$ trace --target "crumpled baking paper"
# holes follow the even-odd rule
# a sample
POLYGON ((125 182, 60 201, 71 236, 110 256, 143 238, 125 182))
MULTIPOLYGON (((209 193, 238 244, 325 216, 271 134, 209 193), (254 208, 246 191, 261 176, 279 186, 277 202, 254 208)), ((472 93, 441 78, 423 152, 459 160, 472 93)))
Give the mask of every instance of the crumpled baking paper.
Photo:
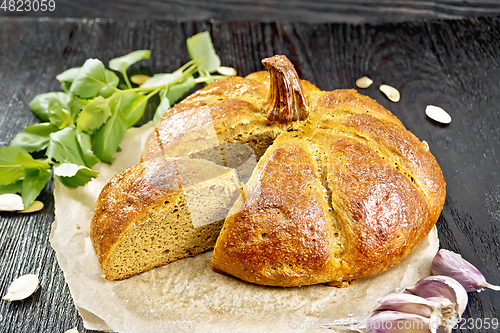
POLYGON ((100 172, 99 176, 85 186, 74 189, 66 187, 56 181, 54 194, 55 198, 55 220, 52 226, 50 241, 54 249, 75 303, 87 329, 124 332, 174 332, 326 332, 321 327, 349 325, 347 321, 333 322, 338 319, 350 318, 353 323, 368 313, 378 299, 391 292, 403 289, 430 274, 430 263, 438 248, 437 232, 435 228, 403 262, 394 268, 374 278, 357 281, 350 287, 341 289, 324 285, 317 285, 295 288, 265 287, 246 283, 233 277, 213 272, 211 268, 211 252, 174 262, 122 281, 108 281, 103 276, 89 237, 90 222, 96 201, 101 189, 112 176, 139 161, 141 152, 141 137, 152 125, 148 124, 140 128, 129 129, 121 145, 122 151, 115 154, 116 159, 113 164, 100 163, 93 168, 100 172))

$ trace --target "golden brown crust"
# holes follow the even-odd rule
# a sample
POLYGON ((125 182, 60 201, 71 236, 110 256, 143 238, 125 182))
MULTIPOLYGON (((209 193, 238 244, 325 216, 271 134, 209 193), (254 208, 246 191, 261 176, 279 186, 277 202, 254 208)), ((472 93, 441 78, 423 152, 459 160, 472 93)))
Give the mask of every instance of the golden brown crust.
MULTIPOLYGON (((358 279, 375 276, 396 265, 408 255, 428 233, 437 220, 445 200, 445 183, 439 166, 424 144, 408 131, 397 118, 375 101, 352 90, 320 91, 312 85, 300 83, 306 95, 310 114, 307 121, 291 127, 298 132, 297 138, 284 133, 273 144, 262 158, 247 185, 246 198, 239 213, 227 218, 214 250, 212 265, 216 271, 225 272, 250 282, 278 286, 295 286, 326 282, 333 285, 345 286, 358 279), (313 225, 320 233, 312 235, 304 225, 313 225), (318 187, 313 191, 310 184, 314 178, 318 187), (320 205, 319 192, 327 197, 320 205), (311 214, 320 211, 324 214, 311 214)), ((250 76, 265 83, 265 75, 258 74, 250 76)))
POLYGON ((129 230, 149 212, 151 207, 168 195, 179 190, 177 175, 171 172, 175 167, 172 161, 166 161, 162 158, 135 165, 115 175, 103 188, 98 198, 91 223, 90 234, 99 262, 104 262, 107 257, 122 236, 129 230))
POLYGON ((285 132, 276 140, 263 157, 245 192, 246 200, 241 211, 232 216, 221 232, 212 258, 214 269, 228 273, 250 282, 267 285, 290 286, 327 282, 332 279, 329 269, 328 262, 334 261, 334 233, 331 219, 328 213, 328 207, 313 153, 306 140, 285 132))
MULTIPOLYGON (((345 286, 358 279, 374 276, 396 265, 409 254, 428 233, 439 217, 445 198, 445 184, 441 169, 427 147, 405 128, 397 118, 375 101, 352 90, 321 91, 309 82, 295 78, 289 82, 300 82, 300 87, 282 90, 288 94, 301 89, 299 103, 304 103, 305 109, 295 114, 285 108, 275 107, 276 116, 269 118, 265 106, 267 97, 281 98, 282 93, 270 92, 271 80, 277 80, 265 72, 256 72, 244 78, 236 77, 218 81, 198 91, 175 106, 162 118, 148 139, 142 157, 144 162, 118 175, 104 188, 96 206, 91 237, 101 262, 119 238, 147 213, 149 207, 161 201, 166 192, 176 193, 175 180, 170 178, 172 189, 158 192, 148 183, 154 172, 164 169, 165 163, 156 164, 159 156, 190 156, 210 151, 211 160, 222 165, 228 162, 226 143, 238 143, 252 146, 259 161, 247 185, 243 199, 236 203, 225 223, 215 248, 212 263, 214 270, 233 275, 249 282, 277 286, 296 286, 327 282, 334 285, 345 286)), ((284 71, 290 75, 296 75, 296 71, 284 71)), ((280 106, 281 101, 277 99, 273 105, 280 106)))
POLYGON ((104 187, 99 195, 91 222, 90 237, 95 249, 99 261, 102 267, 112 251, 124 235, 145 221, 154 208, 162 205, 167 201, 172 202, 176 197, 184 195, 183 188, 219 176, 221 172, 220 168, 213 167, 207 162, 200 161, 183 158, 159 158, 135 165, 115 175, 104 187))

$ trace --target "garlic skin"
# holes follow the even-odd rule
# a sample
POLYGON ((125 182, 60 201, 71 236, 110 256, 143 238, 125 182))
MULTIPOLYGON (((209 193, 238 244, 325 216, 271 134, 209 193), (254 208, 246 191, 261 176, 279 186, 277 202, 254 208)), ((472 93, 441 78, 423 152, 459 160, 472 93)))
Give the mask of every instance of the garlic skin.
POLYGON ((375 314, 367 319, 366 326, 366 333, 399 333, 403 332, 408 333, 430 333, 430 319, 419 315, 395 311, 383 311, 375 314))
POLYGON ((461 257, 461 255, 445 249, 441 249, 435 256, 431 264, 431 270, 433 275, 443 275, 448 276, 456 280, 464 287, 467 292, 479 291, 486 287, 495 290, 500 290, 500 286, 490 285, 485 278, 477 268, 461 257))
POLYGON ((462 285, 451 277, 440 275, 426 277, 420 280, 413 286, 405 288, 405 290, 415 295, 426 298, 443 297, 448 299, 457 305, 456 312, 457 310, 459 317, 464 312, 468 302, 468 296, 466 291, 462 285))

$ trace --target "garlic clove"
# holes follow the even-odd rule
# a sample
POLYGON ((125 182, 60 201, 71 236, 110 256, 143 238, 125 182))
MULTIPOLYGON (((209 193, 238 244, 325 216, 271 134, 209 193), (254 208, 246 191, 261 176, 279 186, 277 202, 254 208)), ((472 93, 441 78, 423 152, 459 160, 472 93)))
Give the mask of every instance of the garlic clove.
POLYGON ((435 256, 431 265, 431 270, 433 275, 441 275, 448 276, 458 281, 468 292, 481 290, 486 287, 495 290, 500 290, 500 286, 496 286, 489 284, 479 270, 470 263, 461 257, 461 255, 445 249, 441 249, 435 256))
POLYGON ((467 292, 461 284, 452 278, 440 275, 426 277, 420 280, 413 286, 405 288, 405 290, 415 295, 426 298, 439 297, 448 298, 451 302, 456 304, 458 314, 461 315, 465 310, 468 300, 467 292))
POLYGON ((395 311, 408 313, 415 314, 430 318, 433 312, 435 307, 434 303, 422 297, 411 294, 395 292, 387 295, 377 301, 377 304, 372 311, 374 312, 383 311, 395 311))
POLYGON ((369 317, 366 322, 366 333, 390 333, 394 332, 417 333, 427 333, 431 332, 430 327, 430 319, 426 317, 414 314, 395 311, 381 311, 369 317))
POLYGON ((22 210, 24 209, 24 205, 22 199, 22 197, 16 194, 8 193, 4 194, 0 194, 0 211, 17 211, 22 210))
POLYGON ((441 333, 450 333, 452 328, 455 324, 459 322, 461 317, 457 311, 457 305, 451 302, 448 298, 440 297, 429 297, 428 300, 435 304, 435 310, 432 314, 430 318, 431 324, 431 331, 441 333))
POLYGON ((7 294, 3 298, 3 300, 13 301, 22 300, 30 296, 38 289, 39 285, 39 280, 37 276, 33 274, 27 274, 19 277, 12 282, 8 289, 7 294))

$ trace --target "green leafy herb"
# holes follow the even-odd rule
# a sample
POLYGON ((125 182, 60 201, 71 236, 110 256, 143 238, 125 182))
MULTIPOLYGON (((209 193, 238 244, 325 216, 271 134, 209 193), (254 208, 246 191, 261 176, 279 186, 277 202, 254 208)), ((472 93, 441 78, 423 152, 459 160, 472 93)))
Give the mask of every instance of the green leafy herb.
POLYGON ((61 89, 65 92, 69 92, 72 83, 78 74, 79 74, 81 67, 74 67, 76 68, 71 68, 56 76, 56 78, 61 84, 61 89))
POLYGON ((54 173, 57 177, 61 183, 69 187, 76 187, 84 185, 92 179, 97 177, 98 173, 97 171, 94 171, 84 166, 74 164, 70 163, 62 163, 54 166, 54 173))
POLYGON ((99 96, 89 101, 89 103, 83 107, 77 121, 77 128, 81 131, 92 133, 93 131, 97 129, 104 124, 111 115, 111 111, 109 105, 109 100, 102 97, 103 96, 99 96))
POLYGON ((47 150, 47 156, 58 162, 67 162, 74 163, 80 165, 85 165, 85 164, 80 147, 77 137, 77 133, 76 129, 68 127, 57 132, 50 134, 50 139, 47 150))
POLYGON ((59 127, 55 126, 50 123, 42 123, 29 126, 22 132, 17 134, 11 142, 11 146, 22 147, 29 152, 37 152, 46 149, 50 140, 50 134, 59 131, 59 127))
POLYGON ((199 83, 208 83, 228 76, 211 74, 219 69, 221 62, 215 51, 208 32, 204 32, 187 39, 187 47, 192 60, 173 72, 154 75, 139 87, 132 87, 127 72, 130 67, 141 60, 150 58, 151 53, 147 50, 138 50, 109 61, 109 70, 99 59, 89 59, 80 67, 71 68, 55 77, 61 84, 61 92, 51 92, 38 95, 29 103, 30 109, 44 122, 29 126, 22 132, 15 136, 9 147, 0 149, 0 193, 21 193, 25 207, 29 206, 37 197, 51 175, 51 166, 57 179, 66 186, 75 187, 84 185, 99 173, 90 168, 100 161, 111 163, 128 128, 134 125, 141 119, 151 97, 158 95, 160 100, 153 119, 154 124, 178 101, 199 83), (29 153, 45 151, 46 159, 36 160, 29 153), (120 78, 112 70, 118 72, 123 78, 124 83, 120 83, 120 78))
POLYGON ((138 50, 133 52, 132 52, 127 55, 117 58, 113 59, 109 61, 109 68, 116 71, 120 72, 124 78, 125 81, 128 88, 132 88, 130 81, 126 72, 129 67, 134 64, 143 59, 149 59, 150 55, 150 50, 138 50))
POLYGON ((0 188, 0 193, 21 193, 23 201, 24 207, 28 207, 37 197, 50 177, 51 176, 49 160, 35 160, 27 151, 20 147, 15 147, 11 146, 0 149, 0 178, 2 181, 0 188))
POLYGON ((4 184, 8 184, 13 183, 24 177, 25 174, 23 165, 16 160, 16 156, 21 153, 25 150, 19 147, 14 147, 5 147, 0 150, 0 182, 4 184))
POLYGON ((54 113, 51 108, 58 107, 66 107, 70 100, 70 96, 68 94, 61 92, 51 92, 38 95, 30 102, 29 106, 33 113, 39 117, 43 121, 49 122, 49 113, 54 113))
POLYGON ((163 97, 161 101, 154 116, 153 120, 153 124, 156 125, 161 117, 170 109, 170 102, 168 98, 169 97, 163 97))
POLYGON ((216 53, 213 45, 211 39, 209 32, 202 32, 187 39, 187 45, 188 51, 192 59, 200 64, 200 69, 204 70, 206 74, 207 73, 212 73, 216 71, 221 65, 221 61, 216 53))
POLYGON ((89 168, 101 161, 97 158, 92 150, 91 138, 90 134, 88 134, 84 132, 82 132, 77 129, 76 136, 77 134, 77 140, 80 146, 82 154, 82 157, 85 163, 85 166, 89 167, 89 168))
POLYGON ((102 88, 109 88, 108 83, 106 79, 106 75, 105 68, 103 64, 100 60, 96 59, 88 59, 84 64, 73 81, 70 88, 70 93, 81 98, 89 98, 97 96, 102 88))

